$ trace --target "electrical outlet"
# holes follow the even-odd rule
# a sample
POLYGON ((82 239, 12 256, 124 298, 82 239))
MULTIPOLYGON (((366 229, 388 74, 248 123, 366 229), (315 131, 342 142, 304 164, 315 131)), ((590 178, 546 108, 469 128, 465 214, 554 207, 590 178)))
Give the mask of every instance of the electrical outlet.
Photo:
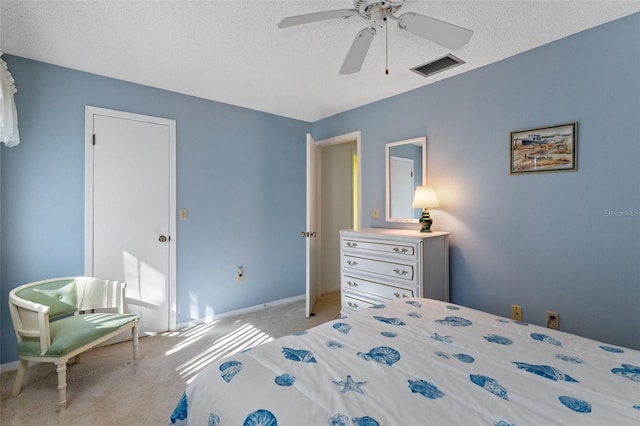
POLYGON ((512 305, 511 308, 511 318, 514 320, 518 321, 522 321, 522 307, 518 305, 512 305))
POLYGON ((373 215, 372 213, 373 219, 379 219, 379 209, 377 208, 373 208, 373 215))
POLYGON ((559 313, 550 311, 546 311, 546 320, 547 328, 555 329, 559 329, 559 313))

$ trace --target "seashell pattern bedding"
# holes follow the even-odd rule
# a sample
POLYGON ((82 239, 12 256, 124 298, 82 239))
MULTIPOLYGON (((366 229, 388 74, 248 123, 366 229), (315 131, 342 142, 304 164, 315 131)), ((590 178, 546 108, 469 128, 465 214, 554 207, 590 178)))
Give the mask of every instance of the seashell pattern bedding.
POLYGON ((562 332, 504 318, 449 303, 426 299, 413 298, 399 300, 359 311, 349 317, 326 323, 306 331, 272 341, 218 361, 200 373, 187 387, 170 417, 168 424, 221 426, 230 425, 321 425, 350 426, 403 425, 524 425, 528 424, 581 425, 640 425, 640 351, 614 346, 562 332))

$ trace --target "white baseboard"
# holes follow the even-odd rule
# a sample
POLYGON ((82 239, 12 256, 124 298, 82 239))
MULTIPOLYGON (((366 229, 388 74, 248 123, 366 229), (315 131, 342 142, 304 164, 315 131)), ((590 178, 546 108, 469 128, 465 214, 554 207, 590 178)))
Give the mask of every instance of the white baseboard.
MULTIPOLYGON (((214 320, 221 319, 226 317, 249 313, 276 306, 299 301, 305 299, 306 294, 278 300, 253 306, 216 315, 208 316, 203 318, 177 324, 177 330, 200 324, 211 322, 214 320)), ((15 361, 4 364, 0 364, 0 373, 7 371, 18 370, 19 361, 15 361)))
POLYGON ((306 295, 301 295, 265 303, 242 309, 231 311, 216 315, 211 315, 204 318, 197 319, 177 324, 177 330, 204 323, 208 323, 215 320, 237 315, 245 314, 280 305, 305 300, 306 295))
POLYGON ((17 370, 19 365, 19 361, 13 361, 15 362, 11 362, 4 364, 0 364, 0 373, 3 373, 7 371, 17 370))

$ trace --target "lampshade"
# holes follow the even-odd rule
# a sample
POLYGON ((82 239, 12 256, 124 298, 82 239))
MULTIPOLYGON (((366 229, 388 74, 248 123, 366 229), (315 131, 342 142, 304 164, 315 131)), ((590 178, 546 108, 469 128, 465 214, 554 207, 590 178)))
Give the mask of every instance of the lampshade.
POLYGON ((432 186, 418 186, 416 189, 412 205, 413 208, 434 208, 439 207, 439 204, 435 190, 432 186))

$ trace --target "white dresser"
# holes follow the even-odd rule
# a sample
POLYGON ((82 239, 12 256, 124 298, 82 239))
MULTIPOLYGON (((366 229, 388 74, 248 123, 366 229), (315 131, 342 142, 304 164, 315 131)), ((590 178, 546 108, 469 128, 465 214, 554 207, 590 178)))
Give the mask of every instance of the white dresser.
POLYGON ((407 297, 425 297, 449 302, 448 232, 422 233, 418 231, 377 228, 365 228, 357 231, 351 230, 340 231, 341 256, 341 296, 342 314, 348 315, 350 312, 382 303, 388 300, 407 297))

